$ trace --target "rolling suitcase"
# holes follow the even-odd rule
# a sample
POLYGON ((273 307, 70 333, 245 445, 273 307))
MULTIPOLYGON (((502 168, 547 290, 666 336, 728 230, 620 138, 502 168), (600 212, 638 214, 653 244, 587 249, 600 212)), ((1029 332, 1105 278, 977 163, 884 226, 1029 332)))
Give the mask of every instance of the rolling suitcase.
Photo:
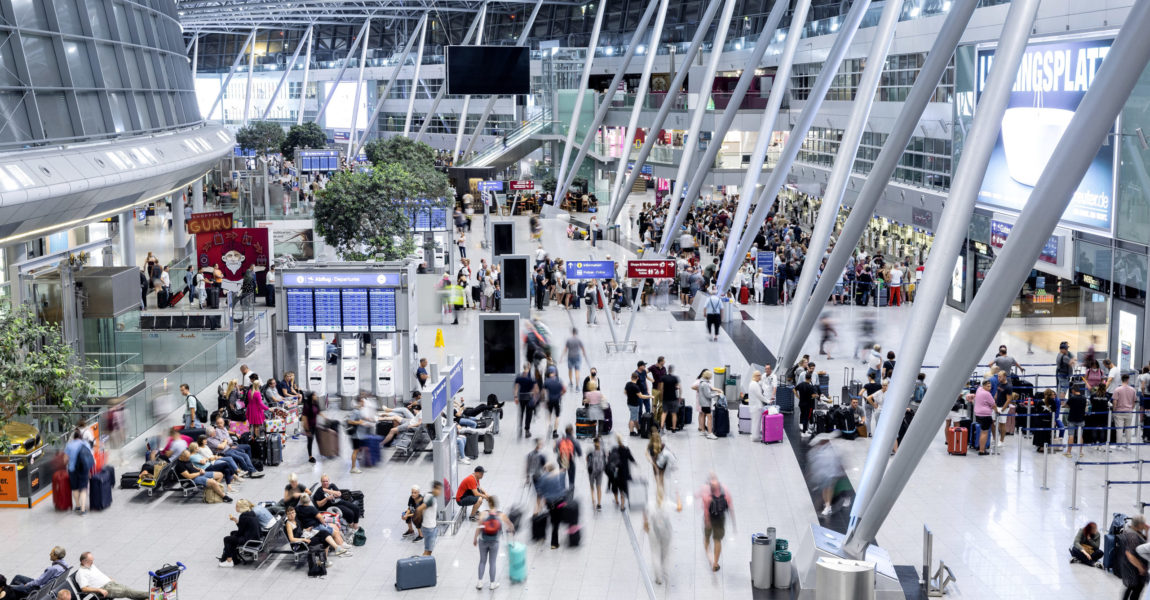
POLYGON ((681 404, 678 412, 679 414, 678 425, 681 430, 684 426, 692 424, 693 418, 693 408, 690 406, 685 404, 681 404))
POLYGON ((781 412, 790 414, 794 412, 794 390, 793 386, 786 384, 782 384, 777 387, 775 396, 776 402, 781 412))
POLYGON ((170 298, 171 294, 165 288, 161 288, 157 290, 157 308, 166 308, 170 306, 170 298))
POLYGON ((265 442, 266 446, 264 464, 268 466, 278 466, 282 461, 282 443, 280 434, 271 434, 266 437, 265 442))
POLYGON ((730 432, 730 425, 729 410, 725 407, 714 406, 712 410, 713 414, 713 434, 717 437, 726 437, 730 432))
POLYGON ((613 420, 612 411, 610 405, 604 405, 604 419, 601 423, 600 435, 611 432, 613 427, 613 420))
POLYGON ((783 441, 785 436, 784 431, 784 419, 783 415, 764 412, 762 416, 762 437, 761 441, 764 443, 775 443, 783 441))
POLYGON ((465 448, 464 452, 466 457, 473 460, 479 457, 478 433, 467 433, 465 440, 465 448))
POLYGON ((587 415, 587 409, 583 408, 579 408, 576 412, 575 434, 577 438, 582 439, 594 437, 597 432, 597 423, 593 420, 589 419, 587 415))
POLYGON ((525 544, 513 541, 508 544, 508 549, 509 577, 512 582, 517 583, 521 583, 525 581, 527 576, 527 549, 525 544))
POLYGON ((779 293, 779 288, 771 286, 773 287, 764 287, 763 303, 771 306, 778 305, 779 293))
POLYGON ((60 469, 52 476, 52 495, 56 511, 66 511, 72 509, 71 491, 68 473, 65 469, 60 469))
POLYGON ((320 427, 317 432, 316 436, 318 441, 320 455, 325 458, 334 458, 339 456, 339 434, 337 430, 329 427, 320 427))
POLYGON ((961 427, 952 427, 946 430, 946 438, 948 449, 948 453, 954 455, 966 455, 968 446, 968 429, 961 427))
POLYGON ((112 490, 114 486, 115 478, 114 468, 110 466, 106 466, 92 477, 89 484, 89 502, 92 510, 103 510, 111 506, 112 502, 112 490))
POLYGON ((208 308, 213 309, 219 309, 220 289, 215 286, 211 286, 206 289, 207 303, 208 308))
POLYGON ((749 302, 750 292, 749 288, 745 286, 740 287, 738 296, 740 304, 746 305, 749 302))
POLYGON ((396 581, 395 586, 397 590, 408 590, 435 586, 437 577, 435 557, 430 556, 415 556, 397 560, 396 567, 396 581))
POLYGON ((185 291, 180 291, 170 295, 168 306, 170 307, 174 307, 183 299, 185 295, 185 291))
POLYGON ((741 434, 750 434, 752 429, 752 418, 750 406, 745 404, 740 404, 738 412, 738 432, 741 434))
POLYGON ((373 466, 377 464, 381 461, 382 444, 383 438, 373 435, 368 435, 364 440, 364 450, 366 450, 366 454, 360 453, 365 458, 364 462, 366 466, 373 466))
POLYGON ((654 424, 653 413, 645 413, 640 416, 637 426, 641 438, 648 439, 654 424))
POLYGON ((494 434, 488 432, 483 434, 482 433, 483 451, 484 454, 492 454, 494 450, 494 445, 495 441, 494 434))
POLYGON ((546 512, 543 512, 532 517, 531 525, 532 529, 532 541, 541 541, 545 539, 547 535, 548 516, 546 512))
POLYGON ((120 489, 139 489, 139 481, 140 471, 128 472, 122 474, 120 480, 120 489))

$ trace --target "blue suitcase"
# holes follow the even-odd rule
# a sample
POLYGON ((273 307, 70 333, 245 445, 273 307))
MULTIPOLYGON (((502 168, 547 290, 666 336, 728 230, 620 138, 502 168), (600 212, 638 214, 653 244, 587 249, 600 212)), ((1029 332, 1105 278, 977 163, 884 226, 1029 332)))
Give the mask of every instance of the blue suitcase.
POLYGON ((112 502, 112 491, 115 481, 115 475, 114 468, 110 466, 105 466, 102 470, 90 478, 90 506, 92 510, 103 510, 111 506, 112 502))
POLYGON ((367 452, 361 452, 363 459, 364 465, 370 467, 376 465, 381 461, 381 447, 383 439, 381 436, 369 435, 364 440, 364 450, 367 452))
POLYGON ((794 412, 794 388, 790 385, 783 384, 777 387, 775 396, 776 402, 781 412, 790 414, 794 412))
POLYGON ((405 590, 429 587, 435 587, 437 578, 435 557, 427 556, 415 556, 397 560, 396 567, 396 581, 395 586, 397 590, 405 590))

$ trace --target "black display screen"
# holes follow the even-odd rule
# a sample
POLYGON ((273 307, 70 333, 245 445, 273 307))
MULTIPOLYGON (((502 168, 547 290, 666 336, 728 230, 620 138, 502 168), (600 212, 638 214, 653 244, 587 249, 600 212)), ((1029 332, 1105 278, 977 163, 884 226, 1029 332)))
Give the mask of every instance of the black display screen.
POLYGON ((514 374, 516 370, 515 359, 516 341, 516 324, 514 320, 509 319, 483 320, 483 374, 514 374))
POLYGON ((513 253, 513 237, 514 227, 512 223, 508 222, 493 223, 493 246, 492 251, 494 257, 513 253))
POLYGON ((527 284, 527 280, 528 272, 526 259, 520 258, 504 259, 502 272, 504 298, 513 299, 522 299, 528 297, 527 284))
POLYGON ((518 46, 448 46, 446 60, 448 93, 459 95, 520 95, 530 94, 530 48, 518 46))

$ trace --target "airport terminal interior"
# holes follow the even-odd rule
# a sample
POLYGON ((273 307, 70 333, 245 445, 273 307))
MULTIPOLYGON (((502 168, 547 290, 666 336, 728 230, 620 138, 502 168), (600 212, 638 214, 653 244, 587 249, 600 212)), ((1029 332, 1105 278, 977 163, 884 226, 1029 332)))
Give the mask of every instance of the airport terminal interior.
POLYGON ((681 599, 1141 598, 1150 572, 1150 535, 1143 490, 1150 480, 1150 318, 1146 302, 1150 228, 1150 0, 1042 2, 1035 0, 0 0, 0 509, 0 599, 361 598, 681 599))

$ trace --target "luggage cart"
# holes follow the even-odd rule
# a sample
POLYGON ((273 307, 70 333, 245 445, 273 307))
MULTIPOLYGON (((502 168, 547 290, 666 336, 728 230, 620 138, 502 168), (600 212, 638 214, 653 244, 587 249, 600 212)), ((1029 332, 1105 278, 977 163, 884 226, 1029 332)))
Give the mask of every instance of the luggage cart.
POLYGON ((178 600, 178 577, 187 567, 178 561, 175 566, 167 564, 156 571, 149 571, 150 583, 149 596, 149 600, 178 600))

